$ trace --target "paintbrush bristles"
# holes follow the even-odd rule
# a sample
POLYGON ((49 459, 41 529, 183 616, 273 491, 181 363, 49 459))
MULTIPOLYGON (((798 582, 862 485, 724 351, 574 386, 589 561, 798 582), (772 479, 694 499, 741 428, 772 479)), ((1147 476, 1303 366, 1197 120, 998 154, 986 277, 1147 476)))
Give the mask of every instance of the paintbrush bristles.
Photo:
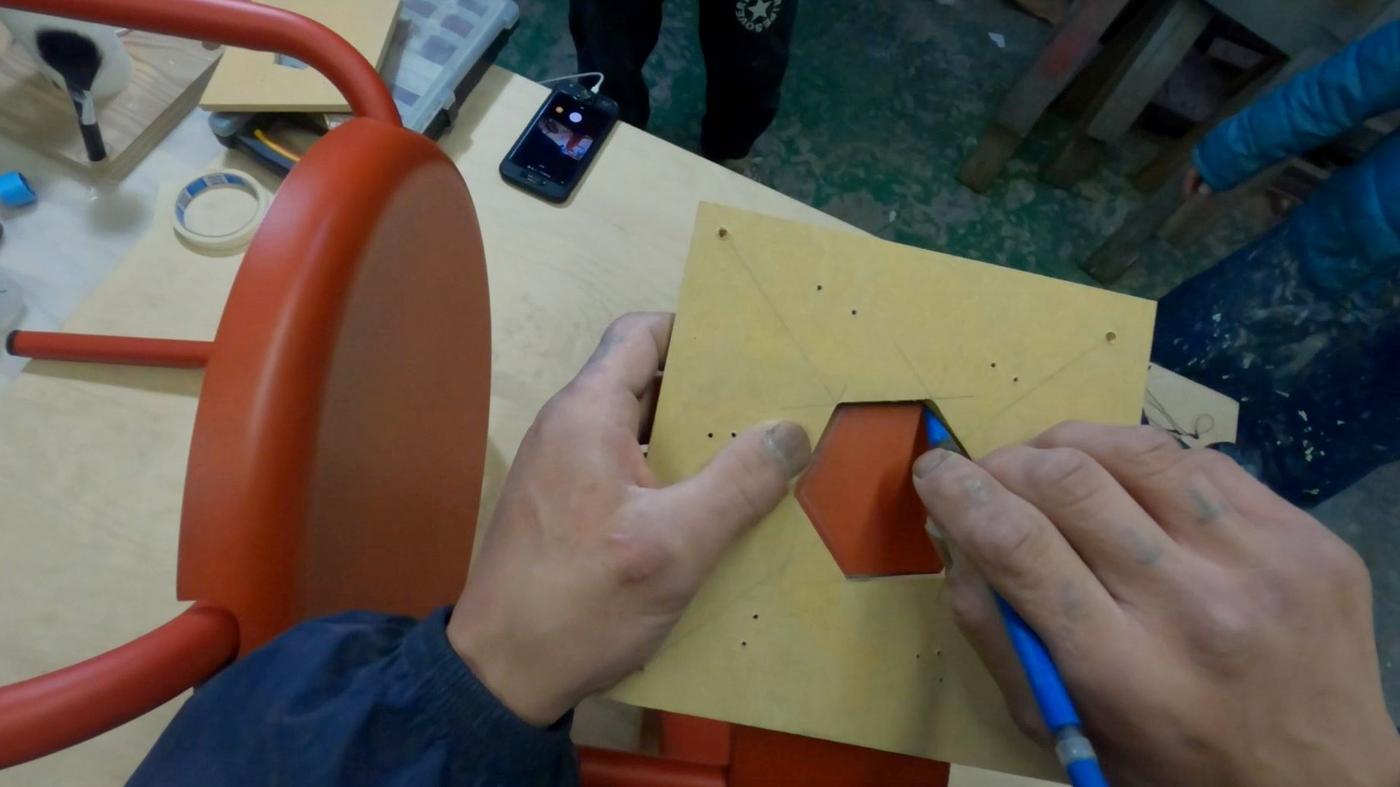
POLYGON ((46 64, 63 76, 66 88, 74 105, 85 147, 90 161, 100 161, 106 158, 105 146, 97 122, 95 104, 92 89, 103 62, 102 54, 96 43, 86 35, 70 30, 41 29, 35 33, 35 43, 41 58, 46 64))
POLYGON ((102 55, 96 43, 89 37, 73 31, 44 29, 36 33, 35 40, 38 51, 45 63, 64 76, 69 90, 91 91, 103 61, 102 55))

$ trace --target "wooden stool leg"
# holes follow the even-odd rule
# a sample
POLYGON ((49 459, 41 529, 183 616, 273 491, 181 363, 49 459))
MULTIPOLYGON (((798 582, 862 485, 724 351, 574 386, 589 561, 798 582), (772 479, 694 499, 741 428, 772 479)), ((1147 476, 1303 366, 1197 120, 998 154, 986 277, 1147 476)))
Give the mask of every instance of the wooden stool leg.
POLYGON ((1071 188, 1078 182, 1093 173, 1098 167, 1106 150, 1106 143, 1091 137, 1081 131, 1076 131, 1074 137, 1066 144, 1057 157, 1042 174, 1042 179, 1058 188, 1067 189, 1071 188))
POLYGON ((997 123, 992 123, 984 132, 976 149, 964 162, 957 176, 959 181, 975 192, 984 193, 998 176, 1023 140, 1023 136, 997 123))
POLYGON ((1111 284, 1121 277, 1123 273, 1135 263, 1140 255, 1142 246, 1176 212, 1182 201, 1178 184, 1169 183, 1157 191, 1146 204, 1133 214, 1093 253, 1079 266, 1097 281, 1105 285, 1111 284))
POLYGON ((1098 39, 1126 5, 1128 0, 1079 0, 1034 62, 1003 99, 994 122, 983 135, 981 143, 961 169, 958 180, 976 191, 984 191, 999 172, 1024 137, 1054 99, 1068 84, 1093 51, 1098 39))
POLYGON ((1046 172, 1046 179, 1054 185, 1067 188, 1097 168, 1105 143, 1114 142, 1126 132, 1167 80, 1213 16, 1211 9, 1200 0, 1173 0, 1163 6, 1114 77, 1100 93, 1074 139, 1046 172))

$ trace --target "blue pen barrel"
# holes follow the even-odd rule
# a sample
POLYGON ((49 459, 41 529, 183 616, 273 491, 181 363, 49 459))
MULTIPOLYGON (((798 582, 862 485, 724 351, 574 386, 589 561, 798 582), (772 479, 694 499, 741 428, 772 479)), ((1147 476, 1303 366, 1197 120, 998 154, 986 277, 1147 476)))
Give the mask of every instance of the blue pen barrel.
POLYGON ((1053 734, 1066 727, 1080 727, 1081 723, 1056 666, 1045 646, 1038 636, 1010 605, 998 595, 996 600, 1013 647, 1023 666, 1046 725, 1053 734))
POLYGON ((998 594, 996 600, 1010 639, 1025 672, 1043 719, 1056 740, 1056 754, 1074 787, 1108 787, 1091 744, 1080 729, 1081 722, 1061 676, 1044 643, 1014 609, 998 594))
MULTIPOLYGON (((1024 670, 1047 728, 1056 737, 1056 753, 1074 787, 1108 787, 1089 740, 1082 733, 1080 720, 1058 669, 1041 639, 1010 605, 998 593, 996 600, 1012 645, 1024 670)), ((962 453, 959 443, 930 407, 924 410, 924 431, 930 446, 962 453)))
POLYGON ((1097 759, 1086 759, 1072 762, 1065 766, 1067 774, 1073 787, 1108 787, 1108 783, 1100 768, 1097 759))

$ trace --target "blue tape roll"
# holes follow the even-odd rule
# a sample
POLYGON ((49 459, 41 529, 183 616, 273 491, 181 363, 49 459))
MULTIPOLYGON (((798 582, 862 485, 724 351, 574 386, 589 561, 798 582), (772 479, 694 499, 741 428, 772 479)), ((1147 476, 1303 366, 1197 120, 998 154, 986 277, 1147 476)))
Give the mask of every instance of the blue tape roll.
POLYGON ((17 171, 12 171, 0 175, 0 205, 9 208, 16 208, 31 204, 37 201, 37 197, 24 176, 17 171))

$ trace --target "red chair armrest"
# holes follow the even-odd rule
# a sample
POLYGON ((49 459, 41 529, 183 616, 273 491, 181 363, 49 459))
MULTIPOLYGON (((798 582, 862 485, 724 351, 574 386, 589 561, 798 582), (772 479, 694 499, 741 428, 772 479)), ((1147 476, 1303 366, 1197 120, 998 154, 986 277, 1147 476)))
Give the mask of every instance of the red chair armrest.
POLYGON ((0 768, 22 763, 79 743, 152 710, 216 673, 233 659, 239 646, 238 626, 233 616, 221 608, 195 604, 173 620, 129 643, 69 667, 0 688, 0 768))

